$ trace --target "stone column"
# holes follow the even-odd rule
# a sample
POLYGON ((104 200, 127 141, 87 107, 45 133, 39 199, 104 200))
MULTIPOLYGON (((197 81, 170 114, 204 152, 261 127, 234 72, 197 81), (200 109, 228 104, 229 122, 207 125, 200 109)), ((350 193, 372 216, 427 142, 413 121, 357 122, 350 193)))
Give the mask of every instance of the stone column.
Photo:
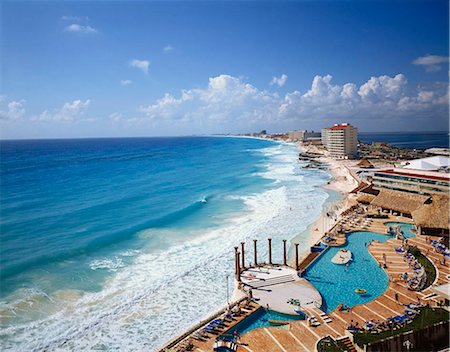
POLYGON ((293 244, 295 245, 295 263, 296 271, 299 271, 299 263, 298 248, 299 244, 297 243, 293 244))
POLYGON ((287 265, 287 252, 286 241, 288 241, 284 239, 283 242, 283 263, 286 267, 287 265))
POLYGON ((254 241, 254 263, 255 267, 256 267, 258 263, 257 260, 257 241, 256 239, 252 240, 254 241))
POLYGON ((239 264, 238 259, 238 246, 236 246, 234 247, 235 253, 235 273, 236 279, 239 273, 239 269, 238 268, 239 264))
POLYGON ((268 238, 268 260, 269 264, 272 264, 272 239, 270 238, 268 238))
POLYGON ((241 276, 240 259, 240 252, 235 253, 237 254, 237 281, 240 282, 241 282, 241 276))
POLYGON ((241 260, 242 258, 241 262, 242 264, 241 266, 244 271, 245 267, 245 253, 244 248, 245 242, 241 242, 241 260))

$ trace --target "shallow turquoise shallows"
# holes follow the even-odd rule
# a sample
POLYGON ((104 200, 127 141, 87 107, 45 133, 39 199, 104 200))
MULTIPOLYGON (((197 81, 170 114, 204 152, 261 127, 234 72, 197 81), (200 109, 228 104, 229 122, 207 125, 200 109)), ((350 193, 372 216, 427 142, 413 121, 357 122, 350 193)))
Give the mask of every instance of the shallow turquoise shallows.
POLYGON ((305 319, 301 316, 298 316, 285 314, 270 310, 267 310, 261 307, 259 310, 245 319, 239 323, 234 327, 227 332, 231 333, 235 331, 242 335, 252 330, 263 327, 272 326, 269 321, 271 320, 280 321, 286 321, 301 320, 305 319))
MULTIPOLYGON (((332 247, 325 251, 306 271, 305 276, 320 292, 322 296, 323 302, 322 308, 328 312, 332 311, 341 303, 350 307, 370 301, 384 293, 388 285, 388 278, 386 274, 368 251, 367 245, 373 240, 384 242, 388 239, 394 237, 389 235, 365 231, 357 231, 349 233, 347 237, 347 242, 344 246, 338 247, 332 247), (349 266, 332 264, 331 260, 341 248, 346 248, 352 252, 353 258, 349 266), (355 293, 355 289, 364 289, 368 292, 363 295, 355 293)), ((388 227, 400 226, 406 238, 416 236, 411 231, 413 225, 402 223, 389 222, 384 224, 388 227)))

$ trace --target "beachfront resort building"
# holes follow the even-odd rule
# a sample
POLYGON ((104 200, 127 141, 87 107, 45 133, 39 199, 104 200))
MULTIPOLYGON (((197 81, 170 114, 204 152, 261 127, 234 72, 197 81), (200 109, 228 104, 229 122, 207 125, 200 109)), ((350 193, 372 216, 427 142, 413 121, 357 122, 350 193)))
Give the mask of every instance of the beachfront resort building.
POLYGON ((428 171, 397 168, 375 171, 372 179, 373 181, 374 188, 380 190, 392 190, 418 194, 422 195, 445 194, 449 194, 450 190, 450 174, 441 172, 428 171))
POLYGON ((358 137, 358 133, 357 128, 347 123, 342 123, 340 124, 336 124, 330 127, 322 129, 322 143, 323 145, 329 153, 331 157, 339 159, 352 159, 357 157, 358 150, 357 149, 358 137))
POLYGON ((299 141, 304 142, 316 140, 321 138, 321 133, 319 132, 310 131, 306 130, 293 130, 295 131, 290 131, 288 132, 288 136, 291 141, 299 141))

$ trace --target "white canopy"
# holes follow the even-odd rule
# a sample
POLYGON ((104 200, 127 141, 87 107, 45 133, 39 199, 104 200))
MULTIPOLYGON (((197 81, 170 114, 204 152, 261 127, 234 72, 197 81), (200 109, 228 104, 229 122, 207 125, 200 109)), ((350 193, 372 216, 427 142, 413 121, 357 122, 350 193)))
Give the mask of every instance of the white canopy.
POLYGON ((450 157, 438 155, 438 156, 429 157, 425 158, 412 160, 402 163, 404 166, 402 167, 406 169, 425 170, 429 170, 429 171, 442 169, 445 168, 449 168, 450 164, 450 157))

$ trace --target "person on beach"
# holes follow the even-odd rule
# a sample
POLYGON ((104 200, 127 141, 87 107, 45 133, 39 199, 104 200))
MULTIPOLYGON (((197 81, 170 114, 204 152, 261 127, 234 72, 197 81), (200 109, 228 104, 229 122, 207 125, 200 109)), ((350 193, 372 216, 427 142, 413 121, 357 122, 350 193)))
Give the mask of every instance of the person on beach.
POLYGON ((395 299, 398 304, 399 302, 399 298, 398 293, 395 293, 395 299))

